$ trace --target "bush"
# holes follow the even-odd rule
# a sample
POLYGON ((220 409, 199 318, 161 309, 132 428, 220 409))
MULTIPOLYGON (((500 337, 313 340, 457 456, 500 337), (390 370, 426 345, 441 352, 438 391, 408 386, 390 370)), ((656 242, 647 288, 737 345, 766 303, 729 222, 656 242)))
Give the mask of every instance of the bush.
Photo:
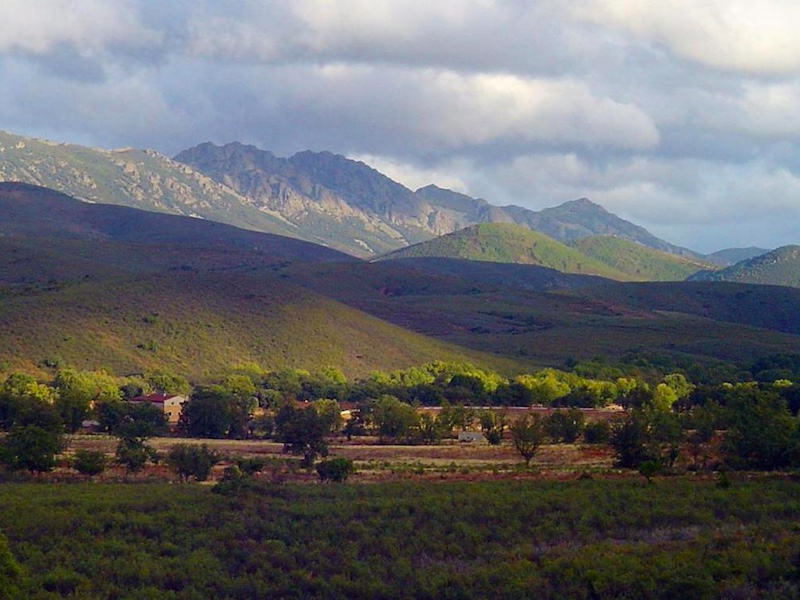
POLYGON ((544 419, 545 430, 554 443, 574 443, 584 430, 585 426, 585 417, 582 411, 577 408, 571 408, 566 410, 557 410, 544 419))
POLYGON ((212 468, 219 460, 219 455, 216 451, 212 450, 205 444, 200 446, 189 444, 177 444, 171 448, 168 454, 167 459, 168 464, 176 471, 182 481, 188 481, 189 477, 194 477, 198 481, 203 481, 207 480, 212 468))
POLYGON ((610 437, 611 427, 608 421, 600 420, 587 422, 583 433, 585 442, 591 444, 601 444, 608 443, 610 437))
POLYGON ((108 460, 105 454, 101 451, 81 450, 76 451, 73 461, 73 466, 80 474, 91 476, 97 475, 103 472, 107 466, 108 460))
POLYGON ((321 481, 325 481, 344 482, 355 470, 352 460, 345 458, 332 458, 334 459, 324 460, 317 464, 316 469, 321 481))

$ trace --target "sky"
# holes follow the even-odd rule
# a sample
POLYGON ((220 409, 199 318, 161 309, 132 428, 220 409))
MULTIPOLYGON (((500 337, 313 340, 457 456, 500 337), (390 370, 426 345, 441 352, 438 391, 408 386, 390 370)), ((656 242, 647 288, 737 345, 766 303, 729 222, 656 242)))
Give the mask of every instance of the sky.
POLYGON ((169 156, 204 141, 249 143, 284 157, 305 149, 336 152, 366 163, 413 189, 432 183, 501 205, 514 204, 537 210, 584 196, 671 242, 703 252, 730 247, 800 245, 800 5, 794 0, 256 0, 5 0, 0 7, 0 128, 10 133, 105 148, 151 148, 169 156))

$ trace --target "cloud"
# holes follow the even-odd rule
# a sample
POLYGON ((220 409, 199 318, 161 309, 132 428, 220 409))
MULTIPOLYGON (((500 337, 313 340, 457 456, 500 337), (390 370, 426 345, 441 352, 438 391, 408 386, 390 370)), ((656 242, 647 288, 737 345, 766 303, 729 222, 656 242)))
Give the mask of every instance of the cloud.
POLYGON ((800 25, 800 13, 794 0, 706 0, 699 2, 692 0, 661 0, 657 2, 643 2, 639 0, 578 0, 571 3, 573 16, 604 26, 617 28, 644 42, 661 44, 676 56, 712 68, 756 75, 773 75, 800 73, 800 38, 796 35, 800 25))
POLYGON ((349 150, 368 152, 357 135, 369 135, 371 145, 394 144, 408 152, 425 153, 460 152, 476 147, 499 145, 570 144, 588 147, 649 148, 658 143, 659 133, 647 115, 636 106, 597 96, 581 82, 523 78, 510 75, 463 75, 449 71, 357 67, 341 64, 333 66, 310 67, 301 71, 292 68, 276 74, 270 83, 279 85, 282 109, 293 105, 297 117, 307 113, 313 124, 326 120, 357 132, 343 136, 342 143, 354 144, 349 150))
POLYGON ((800 36, 800 13, 793 2, 727 0, 643 2, 636 0, 295 0, 286 3, 255 0, 46 0, 6 0, 0 25, 0 127, 17 133, 104 147, 151 147, 170 155, 204 140, 248 142, 285 156, 303 149, 330 150, 363 160, 411 187, 435 183, 494 201, 542 208, 584 195, 681 243, 705 226, 717 236, 736 235, 728 245, 747 245, 771 223, 781 240, 787 240, 800 207, 800 36))
POLYGON ((437 167, 422 167, 391 158, 366 154, 361 155, 357 154, 349 156, 352 160, 361 161, 382 173, 397 182, 402 184, 413 191, 431 184, 465 194, 468 190, 467 184, 456 173, 464 166, 451 163, 437 167))
POLYGON ((144 27, 135 11, 124 2, 106 2, 102 0, 49 0, 45 2, 32 2, 28 0, 3 0, 3 17, 0 21, 0 52, 14 52, 39 56, 57 51, 64 46, 70 46, 81 52, 90 54, 105 50, 108 46, 115 45, 139 47, 156 42, 161 38, 157 33, 144 27))

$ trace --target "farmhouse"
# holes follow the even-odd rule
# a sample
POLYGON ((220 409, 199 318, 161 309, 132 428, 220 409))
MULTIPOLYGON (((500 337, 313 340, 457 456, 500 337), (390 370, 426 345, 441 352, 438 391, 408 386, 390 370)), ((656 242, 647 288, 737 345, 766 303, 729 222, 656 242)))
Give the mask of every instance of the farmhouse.
POLYGON ((134 397, 129 401, 133 403, 147 403, 161 409, 166 417, 169 425, 176 425, 180 418, 183 403, 187 401, 186 396, 160 393, 150 394, 150 395, 134 397))

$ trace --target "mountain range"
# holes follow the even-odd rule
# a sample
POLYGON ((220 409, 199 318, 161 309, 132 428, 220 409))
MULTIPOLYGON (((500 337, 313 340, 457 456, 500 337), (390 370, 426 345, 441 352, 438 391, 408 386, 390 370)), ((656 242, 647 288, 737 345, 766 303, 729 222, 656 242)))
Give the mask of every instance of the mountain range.
POLYGON ((0 134, 0 180, 0 207, 0 372, 20 368, 33 372, 63 364, 130 374, 164 366, 201 381, 236 363, 255 362, 269 368, 338 366, 350 375, 364 375, 375 369, 395 369, 435 359, 468 361, 512 372, 600 356, 612 360, 631 355, 668 355, 695 365, 715 360, 740 361, 800 348, 800 251, 792 245, 751 258, 759 249, 732 250, 712 258, 718 263, 745 255, 745 260, 723 269, 702 257, 649 237, 648 233, 583 198, 539 212, 503 206, 431 186, 413 192, 363 164, 329 153, 304 152, 284 160, 249 146, 202 144, 172 159, 144 150, 105 151, 0 134))
POLYGON ((632 353, 664 353, 688 358, 698 364, 712 359, 739 360, 796 349, 800 340, 800 289, 719 282, 625 284, 583 274, 567 274, 544 266, 442 258, 404 258, 367 262, 329 248, 273 234, 255 232, 195 218, 82 201, 30 184, 2 183, 0 195, 0 371, 19 369, 36 372, 64 364, 125 374, 165 367, 201 381, 235 364, 254 362, 268 368, 338 366, 351 375, 365 375, 375 369, 391 370, 433 360, 467 361, 512 373, 601 355, 612 360, 632 353))
POLYGON ((207 142, 179 153, 174 160, 149 150, 120 149, 111 151, 33 139, 0 132, 0 181, 19 181, 44 186, 87 201, 128 206, 148 210, 203 218, 249 229, 283 235, 318 243, 365 259, 478 224, 496 222, 522 225, 565 243, 590 235, 611 235, 670 253, 696 257, 694 253, 666 242, 584 198, 537 212, 517 206, 500 206, 431 185, 412 191, 361 162, 327 152, 302 152, 283 159, 269 152, 238 143, 219 146, 207 142))

